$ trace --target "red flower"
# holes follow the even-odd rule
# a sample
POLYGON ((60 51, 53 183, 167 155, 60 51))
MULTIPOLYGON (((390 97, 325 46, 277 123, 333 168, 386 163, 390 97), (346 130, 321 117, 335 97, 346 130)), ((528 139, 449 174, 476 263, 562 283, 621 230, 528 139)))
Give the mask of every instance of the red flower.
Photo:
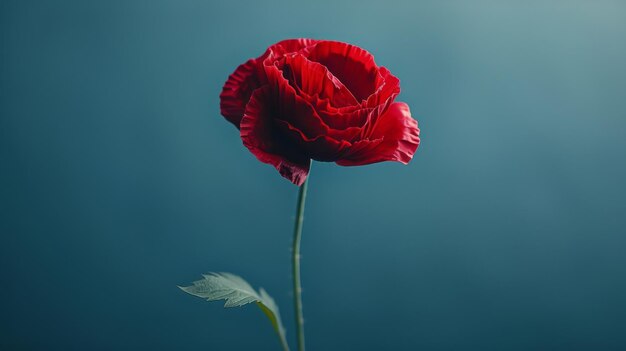
POLYGON ((244 145, 261 161, 272 165, 286 178, 300 186, 308 176, 310 159, 335 162, 343 166, 354 166, 386 161, 397 161, 406 164, 411 160, 420 142, 418 124, 411 116, 408 105, 393 100, 400 92, 399 80, 384 67, 377 66, 372 55, 361 48, 341 42, 307 39, 289 39, 270 46, 263 55, 239 66, 226 82, 220 95, 222 115, 239 128, 244 145))

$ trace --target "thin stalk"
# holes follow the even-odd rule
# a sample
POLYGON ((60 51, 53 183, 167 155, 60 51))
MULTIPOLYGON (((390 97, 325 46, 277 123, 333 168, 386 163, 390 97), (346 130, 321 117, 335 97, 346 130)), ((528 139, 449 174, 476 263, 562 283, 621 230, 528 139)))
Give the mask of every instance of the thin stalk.
POLYGON ((292 270, 294 297, 294 303, 296 330, 298 351, 305 351, 304 319, 303 315, 301 295, 302 291, 300 273, 300 247, 304 214, 305 203, 308 184, 308 176, 307 178, 300 188, 299 193, 296 213, 292 251, 292 270))

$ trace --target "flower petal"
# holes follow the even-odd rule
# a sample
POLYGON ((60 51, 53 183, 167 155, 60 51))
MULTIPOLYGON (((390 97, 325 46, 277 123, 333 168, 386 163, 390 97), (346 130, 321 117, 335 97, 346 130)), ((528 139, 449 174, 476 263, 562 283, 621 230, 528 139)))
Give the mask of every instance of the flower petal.
POLYGON ((363 165, 385 161, 397 161, 406 164, 411 160, 420 143, 418 123, 411 116, 408 104, 397 102, 392 104, 386 112, 380 116, 371 130, 367 139, 354 143, 343 159, 336 161, 337 164, 344 166, 352 166, 363 165))
POLYGON ((257 60, 251 59, 239 66, 228 78, 223 87, 220 97, 220 104, 221 114, 229 121, 239 128, 240 123, 242 118, 247 104, 253 91, 258 88, 262 84, 257 74, 257 60))
POLYGON ((247 102, 248 102, 253 91, 258 88, 266 82, 263 70, 261 66, 262 62, 270 56, 274 58, 281 57, 288 53, 297 52, 318 42, 319 41, 311 39, 300 38, 296 39, 287 39, 274 44, 268 48, 264 54, 255 59, 251 59, 238 67, 228 78, 224 86, 220 95, 220 104, 221 114, 229 121, 238 127, 243 116, 247 102))
POLYGON ((380 72, 383 79, 376 91, 372 94, 356 108, 352 106, 340 108, 335 108, 326 104, 322 101, 317 104, 316 109, 322 120, 331 128, 341 130, 356 127, 363 127, 367 124, 375 123, 376 118, 384 113, 400 92, 399 79, 394 76, 384 67, 380 67, 380 72))
POLYGON ((333 107, 340 107, 358 105, 357 101, 350 91, 325 67, 319 63, 307 59, 301 54, 295 55, 286 57, 283 70, 283 74, 292 84, 297 89, 311 100, 312 98, 327 99, 333 107))
POLYGON ((397 96, 400 92, 400 80, 396 77, 385 67, 381 66, 379 69, 379 72, 382 79, 375 92, 368 97, 364 105, 368 107, 373 107, 381 104, 388 100, 392 96, 397 96))
POLYGON ((245 112, 240 124, 240 132, 243 143, 261 162, 269 164, 275 167, 281 175, 297 185, 302 185, 306 179, 309 171, 310 160, 302 150, 291 142, 273 123, 276 104, 275 98, 272 94, 272 89, 266 85, 254 91, 246 107, 245 112))
MULTIPOLYGON (((341 129, 332 129, 322 120, 315 107, 301 95, 301 91, 293 87, 285 77, 280 68, 284 68, 284 60, 268 65, 264 65, 265 70, 269 85, 273 90, 273 94, 277 97, 279 102, 276 107, 275 118, 286 122, 294 128, 298 130, 306 137, 312 139, 319 136, 324 135, 338 141, 344 140, 351 141, 362 134, 361 128, 352 128, 348 127, 341 129)), ((315 104, 319 99, 310 96, 315 104)))
POLYGON ((320 41, 310 48, 308 52, 307 58, 312 61, 318 62, 324 66, 347 87, 358 100, 363 100, 375 92, 382 80, 373 56, 368 52, 356 46, 341 42, 331 41, 320 41))
POLYGON ((273 90, 273 94, 278 98, 279 103, 276 107, 276 118, 287 121, 301 131, 308 137, 313 137, 328 134, 328 127, 321 119, 311 104, 307 102, 304 98, 298 95, 295 89, 283 75, 279 67, 282 63, 278 62, 276 64, 264 65, 265 70, 268 81, 273 90))
POLYGON ((271 51, 274 55, 281 56, 291 53, 298 52, 319 42, 319 40, 303 38, 297 38, 293 39, 289 39, 283 40, 274 44, 268 48, 268 51, 271 51))
POLYGON ((277 119, 276 121, 276 126, 296 144, 314 160, 332 162, 342 158, 342 157, 350 147, 351 143, 344 140, 338 140, 328 135, 320 135, 313 138, 307 137, 303 132, 286 121, 277 119))

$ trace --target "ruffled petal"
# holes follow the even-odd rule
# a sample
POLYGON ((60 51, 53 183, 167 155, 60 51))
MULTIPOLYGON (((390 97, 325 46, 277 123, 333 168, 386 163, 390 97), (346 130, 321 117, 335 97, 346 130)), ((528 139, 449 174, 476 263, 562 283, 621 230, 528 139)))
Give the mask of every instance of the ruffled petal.
POLYGON ((279 102, 276 107, 276 118, 286 121, 300 130, 308 137, 312 137, 328 134, 329 128, 321 119, 311 104, 298 95, 294 87, 290 85, 288 80, 286 79, 278 66, 279 63, 264 66, 269 85, 272 87, 274 95, 277 96, 279 102))
POLYGON ((272 52, 276 55, 285 55, 285 54, 298 52, 319 42, 319 40, 303 38, 296 38, 290 39, 283 40, 274 44, 267 49, 272 52))
POLYGON ((342 157, 350 147, 351 143, 344 140, 338 140, 328 135, 320 135, 313 138, 309 138, 300 130, 284 120, 275 120, 277 127, 297 145, 310 157, 315 160, 331 162, 342 158, 342 157))
MULTIPOLYGON (((293 127, 303 133, 306 137, 311 139, 323 135, 328 136, 336 140, 352 141, 362 134, 361 127, 337 129, 331 128, 323 121, 315 107, 300 94, 301 91, 293 87, 285 77, 283 72, 285 60, 281 60, 269 65, 264 66, 269 85, 274 89, 273 94, 277 97, 279 102, 276 108, 276 118, 287 122, 293 127)), ((313 97, 309 97, 316 101, 318 100, 313 97)))
POLYGON ((379 69, 379 72, 382 79, 375 92, 369 96, 363 105, 366 107, 373 107, 379 105, 383 103, 393 96, 397 96, 400 92, 400 80, 396 77, 385 67, 381 66, 379 69))
POLYGON ((266 85, 254 91, 246 107, 245 112, 240 124, 240 132, 243 143, 261 162, 274 166, 282 176, 299 186, 303 184, 309 172, 310 160, 298 146, 294 144, 275 126, 274 113, 276 106, 275 96, 272 95, 272 89, 266 85))
POLYGON ((354 143, 343 159, 336 161, 337 165, 348 166, 354 166, 363 165, 385 161, 397 161, 406 164, 411 160, 420 143, 418 123, 411 116, 408 104, 398 102, 392 104, 386 112, 379 117, 366 139, 354 143))
POLYGON ((240 123, 242 118, 247 104, 253 91, 258 88, 262 84, 257 74, 257 60, 251 59, 239 66, 228 78, 223 87, 220 97, 220 104, 221 114, 229 121, 239 128, 240 123))
POLYGON ((251 59, 238 67, 228 78, 224 86, 220 95, 220 104, 221 114, 229 121, 238 127, 243 116, 247 102, 248 102, 253 91, 266 83, 264 72, 261 66, 262 62, 270 57, 275 59, 289 53, 297 52, 318 42, 318 40, 301 38, 296 39, 287 39, 274 44, 268 48, 264 54, 255 59, 251 59))
POLYGON ((317 101, 316 106, 316 111, 325 124, 331 128, 337 130, 342 130, 350 128, 360 128, 365 125, 368 119, 368 115, 372 112, 373 108, 339 109, 324 105, 324 101, 317 101))
POLYGON ((305 53, 308 49, 320 41, 319 40, 300 38, 298 39, 289 39, 281 41, 272 45, 266 50, 264 54, 257 58, 257 62, 259 62, 260 66, 273 64, 277 61, 283 59, 287 55, 300 52, 305 53))
POLYGON ((332 106, 337 107, 352 106, 358 104, 358 102, 349 90, 325 67, 319 63, 308 60, 301 54, 294 55, 285 57, 285 62, 283 68, 283 74, 301 94, 309 98, 309 101, 318 99, 327 100, 332 106))
POLYGON ((330 128, 342 130, 347 128, 362 127, 375 122, 377 116, 382 115, 393 102, 400 91, 399 79, 394 76, 384 67, 380 67, 380 72, 383 79, 376 91, 369 96, 365 101, 356 108, 353 106, 341 108, 335 108, 322 102, 318 102, 316 109, 320 117, 330 128))
POLYGON ((382 78, 372 55, 368 52, 356 46, 341 42, 331 41, 320 41, 307 50, 308 53, 306 57, 310 60, 322 64, 350 90, 356 99, 361 100, 367 99, 371 94, 375 92, 382 80, 382 78))

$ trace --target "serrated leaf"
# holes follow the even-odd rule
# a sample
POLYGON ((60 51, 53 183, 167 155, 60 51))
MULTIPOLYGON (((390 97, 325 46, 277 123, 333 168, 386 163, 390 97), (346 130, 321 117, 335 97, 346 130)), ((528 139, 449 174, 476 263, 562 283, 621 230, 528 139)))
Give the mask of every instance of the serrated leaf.
POLYGON ((242 277, 229 273, 210 273, 203 275, 203 279, 193 282, 193 285, 184 287, 179 286, 180 289, 190 294, 210 301, 225 300, 224 308, 239 307, 256 301, 256 303, 269 319, 273 327, 280 339, 281 344, 284 350, 289 350, 286 340, 286 333, 280 317, 279 309, 272 297, 261 287, 258 294, 242 277))

